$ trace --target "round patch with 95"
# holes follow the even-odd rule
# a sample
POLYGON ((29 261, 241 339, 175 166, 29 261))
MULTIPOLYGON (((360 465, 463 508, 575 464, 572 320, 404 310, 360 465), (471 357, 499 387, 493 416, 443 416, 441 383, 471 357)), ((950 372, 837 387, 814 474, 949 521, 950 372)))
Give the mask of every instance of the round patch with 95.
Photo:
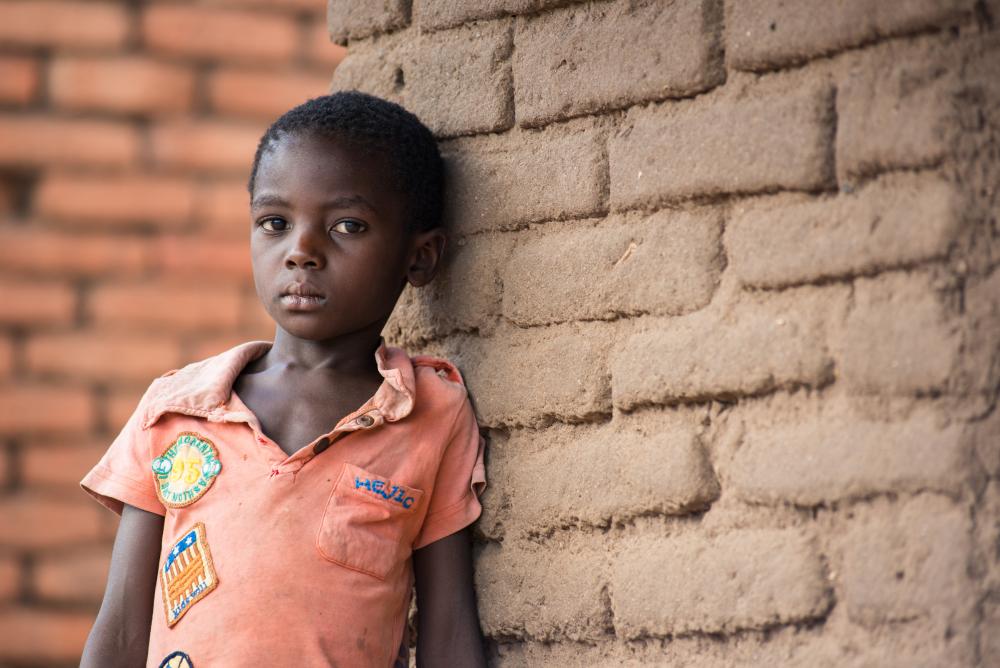
POLYGON ((175 508, 185 507, 195 502, 207 492, 221 471, 222 466, 215 445, 208 439, 194 432, 181 432, 159 457, 155 458, 152 463, 157 495, 165 506, 175 508))

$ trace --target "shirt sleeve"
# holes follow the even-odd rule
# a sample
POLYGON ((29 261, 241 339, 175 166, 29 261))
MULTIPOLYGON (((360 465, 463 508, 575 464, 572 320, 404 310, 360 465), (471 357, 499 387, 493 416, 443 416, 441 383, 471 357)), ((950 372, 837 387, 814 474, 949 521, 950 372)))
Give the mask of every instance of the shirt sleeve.
POLYGON ((101 459, 80 482, 81 487, 103 505, 120 515, 124 503, 163 516, 167 511, 156 494, 151 466, 153 457, 151 452, 149 432, 141 427, 141 408, 137 408, 101 459))
POLYGON ((478 518, 482 510, 479 497, 486 485, 484 458, 485 441, 481 435, 470 402, 466 398, 453 427, 450 440, 443 454, 422 528, 412 548, 418 549, 465 528, 478 518))

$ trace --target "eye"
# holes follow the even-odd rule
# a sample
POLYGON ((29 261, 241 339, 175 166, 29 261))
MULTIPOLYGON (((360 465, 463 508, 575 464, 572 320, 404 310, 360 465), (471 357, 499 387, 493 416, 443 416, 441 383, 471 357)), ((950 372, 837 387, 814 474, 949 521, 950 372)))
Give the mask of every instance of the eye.
POLYGON ((348 219, 339 221, 333 226, 332 230, 342 234, 354 234, 362 232, 367 229, 367 225, 359 221, 348 219))
POLYGON ((287 231, 290 226, 286 220, 276 217, 272 217, 270 218, 266 218, 259 222, 260 227, 264 229, 265 231, 273 233, 287 231))

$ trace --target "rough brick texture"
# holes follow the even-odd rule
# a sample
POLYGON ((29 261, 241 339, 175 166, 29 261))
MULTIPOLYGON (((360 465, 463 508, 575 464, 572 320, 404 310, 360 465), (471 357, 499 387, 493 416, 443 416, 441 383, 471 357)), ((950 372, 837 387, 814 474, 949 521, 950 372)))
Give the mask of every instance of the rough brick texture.
POLYGON ((448 172, 446 261, 433 285, 407 290, 384 332, 390 343, 453 359, 467 381, 488 445, 484 515, 474 527, 477 600, 493 666, 928 666, 988 666, 1000 661, 994 626, 1000 618, 1000 413, 996 389, 1000 380, 1000 243, 997 236, 1000 128, 1000 3, 995 0, 784 2, 777 0, 373 0, 212 0, 0 0, 0 512, 0 665, 74 666, 98 604, 115 524, 112 516, 81 496, 75 483, 120 429, 152 375, 248 339, 269 336, 272 325, 257 302, 248 272, 246 170, 260 131, 280 112, 329 88, 371 91, 414 110, 438 137, 448 172))
POLYGON ((848 0, 836 2, 813 0, 798 3, 795 12, 789 12, 783 0, 748 0, 726 3, 726 49, 728 64, 739 69, 761 70, 807 61, 812 58, 897 35, 941 28, 957 22, 974 8, 972 0, 921 0, 873 4, 865 0, 848 0))
POLYGON ((665 211, 649 216, 614 216, 597 223, 574 221, 558 226, 553 224, 524 235, 503 271, 503 314, 522 326, 570 320, 608 319, 645 314, 679 314, 700 309, 708 304, 717 284, 722 262, 719 243, 721 217, 717 212, 677 213, 665 211))
POLYGON ((672 320, 643 322, 637 332, 619 342, 612 359, 612 382, 614 403, 621 408, 629 409, 646 404, 700 401, 758 394, 799 387, 820 387, 832 380, 832 362, 824 336, 824 318, 843 296, 836 290, 808 290, 797 300, 778 298, 743 304, 727 312, 716 309, 708 309, 672 320))
POLYGON ((600 212, 605 207, 606 169, 607 162, 603 146, 604 133, 599 123, 582 121, 552 127, 540 132, 511 133, 499 136, 493 135, 447 142, 442 146, 450 181, 447 218, 457 232, 468 233, 490 229, 507 229, 522 226, 530 222, 557 218, 590 216, 600 212), (518 197, 510 197, 511 192, 518 192, 518 197))
POLYGON ((954 188, 938 176, 913 175, 890 175, 854 193, 819 199, 790 196, 779 196, 751 202, 736 209, 728 227, 726 249, 731 269, 745 285, 769 288, 875 273, 881 270, 902 267, 946 256, 959 227, 960 204, 956 200, 954 188))
POLYGON ((717 37, 721 17, 717 0, 685 0, 669 3, 654 2, 638 3, 621 0, 613 3, 585 4, 551 12, 534 19, 523 19, 518 22, 513 69, 517 92, 516 105, 518 122, 523 125, 540 125, 569 116, 627 106, 649 100, 688 96, 704 91, 725 79, 717 37))
POLYGON ((832 183, 832 97, 830 89, 821 83, 813 83, 782 90, 746 90, 741 98, 726 97, 728 91, 690 101, 670 102, 651 107, 638 107, 630 111, 624 127, 609 141, 611 203, 617 208, 724 193, 743 193, 779 189, 816 190, 832 183))
POLYGON ((787 530, 745 530, 711 538, 678 536, 667 538, 652 532, 624 541, 611 574, 611 599, 616 631, 627 638, 697 632, 721 632, 808 620, 824 615, 830 604, 829 590, 820 555, 813 541, 798 532, 787 530))
POLYGON ((117 520, 81 493, 78 480, 101 458, 153 377, 246 340, 271 336, 271 323, 246 317, 254 297, 247 244, 249 219, 246 179, 258 140, 267 124, 289 108, 327 91, 332 72, 345 53, 327 35, 324 0, 129 1, 123 0, 0 0, 0 343, 0 603, 0 665, 57 668, 77 664, 102 596, 117 520))

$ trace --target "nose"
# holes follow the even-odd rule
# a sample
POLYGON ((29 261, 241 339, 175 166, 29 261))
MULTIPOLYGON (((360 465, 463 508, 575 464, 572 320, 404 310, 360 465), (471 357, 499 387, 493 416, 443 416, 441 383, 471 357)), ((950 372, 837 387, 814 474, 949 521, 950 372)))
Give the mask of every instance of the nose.
POLYGON ((293 236, 292 241, 285 259, 285 266, 289 269, 319 269, 325 267, 325 261, 322 251, 322 240, 316 232, 312 230, 306 225, 299 225, 297 231, 293 236))

